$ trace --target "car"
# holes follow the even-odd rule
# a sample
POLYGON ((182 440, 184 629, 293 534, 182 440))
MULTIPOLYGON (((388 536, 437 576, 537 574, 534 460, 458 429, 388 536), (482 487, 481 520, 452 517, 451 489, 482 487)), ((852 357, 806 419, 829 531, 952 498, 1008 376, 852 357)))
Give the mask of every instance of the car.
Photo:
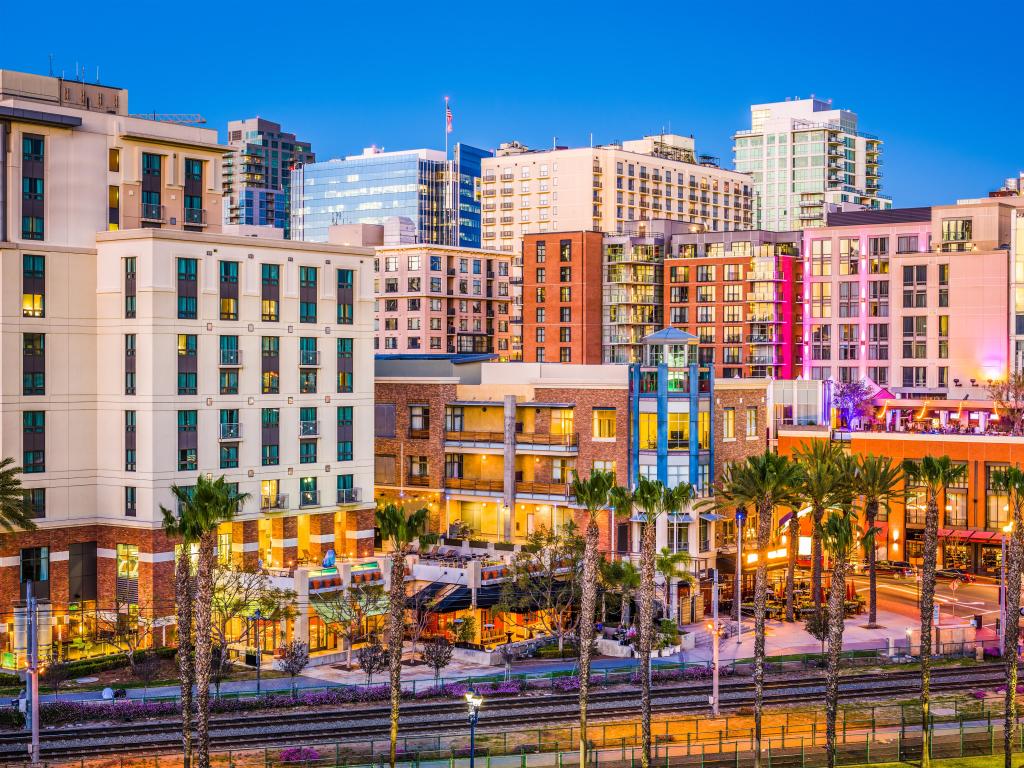
POLYGON ((952 581, 957 580, 963 583, 973 583, 977 580, 974 575, 960 568, 944 568, 936 571, 936 576, 941 579, 952 581))
POLYGON ((881 574, 889 575, 895 578, 910 578, 914 576, 916 572, 914 568, 909 562, 903 561, 895 561, 884 560, 876 562, 876 571, 881 574))

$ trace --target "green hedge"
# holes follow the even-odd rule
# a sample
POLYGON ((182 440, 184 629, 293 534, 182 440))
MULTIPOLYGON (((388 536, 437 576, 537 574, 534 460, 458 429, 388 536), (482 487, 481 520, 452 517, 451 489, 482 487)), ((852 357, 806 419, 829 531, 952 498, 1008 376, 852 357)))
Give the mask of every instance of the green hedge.
MULTIPOLYGON (((128 658, 124 653, 77 660, 68 662, 68 667, 72 676, 80 677, 110 670, 121 669, 128 666, 128 658)), ((158 658, 169 659, 176 655, 176 648, 160 648, 150 651, 140 651, 135 654, 136 661, 142 660, 151 653, 158 658)))
POLYGON ((21 677, 17 674, 11 673, 0 673, 0 688, 18 687, 22 685, 21 677))
POLYGON ((25 717, 17 708, 10 706, 0 707, 0 727, 4 728, 17 729, 25 728, 25 717))

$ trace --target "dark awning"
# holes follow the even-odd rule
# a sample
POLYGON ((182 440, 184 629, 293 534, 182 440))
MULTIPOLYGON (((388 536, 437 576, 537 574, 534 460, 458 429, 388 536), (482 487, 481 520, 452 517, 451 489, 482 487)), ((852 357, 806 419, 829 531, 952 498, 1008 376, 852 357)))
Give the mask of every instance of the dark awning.
POLYGON ((461 585, 447 585, 454 588, 442 595, 434 606, 433 611, 439 614, 450 613, 457 611, 469 609, 472 604, 472 596, 469 588, 461 585))

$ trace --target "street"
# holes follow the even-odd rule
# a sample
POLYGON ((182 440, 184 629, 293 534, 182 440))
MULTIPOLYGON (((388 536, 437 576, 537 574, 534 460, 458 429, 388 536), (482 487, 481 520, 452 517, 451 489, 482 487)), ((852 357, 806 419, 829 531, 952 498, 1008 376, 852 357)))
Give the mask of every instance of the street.
MULTIPOLYGON (((940 608, 942 621, 968 618, 980 614, 983 618, 983 626, 993 628, 999 615, 998 586, 992 583, 978 582, 968 584, 960 583, 954 591, 949 580, 939 579, 936 586, 936 602, 940 608)), ((918 606, 919 584, 913 577, 896 579, 888 575, 878 575, 876 583, 879 609, 918 619, 920 615, 918 606)), ((850 579, 856 586, 857 593, 868 600, 868 574, 858 574, 850 579)))

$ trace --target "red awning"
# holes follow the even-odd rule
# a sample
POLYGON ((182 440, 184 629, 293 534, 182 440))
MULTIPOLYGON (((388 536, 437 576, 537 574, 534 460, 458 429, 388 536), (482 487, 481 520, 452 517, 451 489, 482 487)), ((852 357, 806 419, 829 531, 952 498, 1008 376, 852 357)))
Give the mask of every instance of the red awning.
POLYGON ((938 534, 938 538, 953 539, 964 541, 980 542, 989 541, 998 538, 998 532, 982 531, 975 531, 960 529, 939 529, 938 534))

